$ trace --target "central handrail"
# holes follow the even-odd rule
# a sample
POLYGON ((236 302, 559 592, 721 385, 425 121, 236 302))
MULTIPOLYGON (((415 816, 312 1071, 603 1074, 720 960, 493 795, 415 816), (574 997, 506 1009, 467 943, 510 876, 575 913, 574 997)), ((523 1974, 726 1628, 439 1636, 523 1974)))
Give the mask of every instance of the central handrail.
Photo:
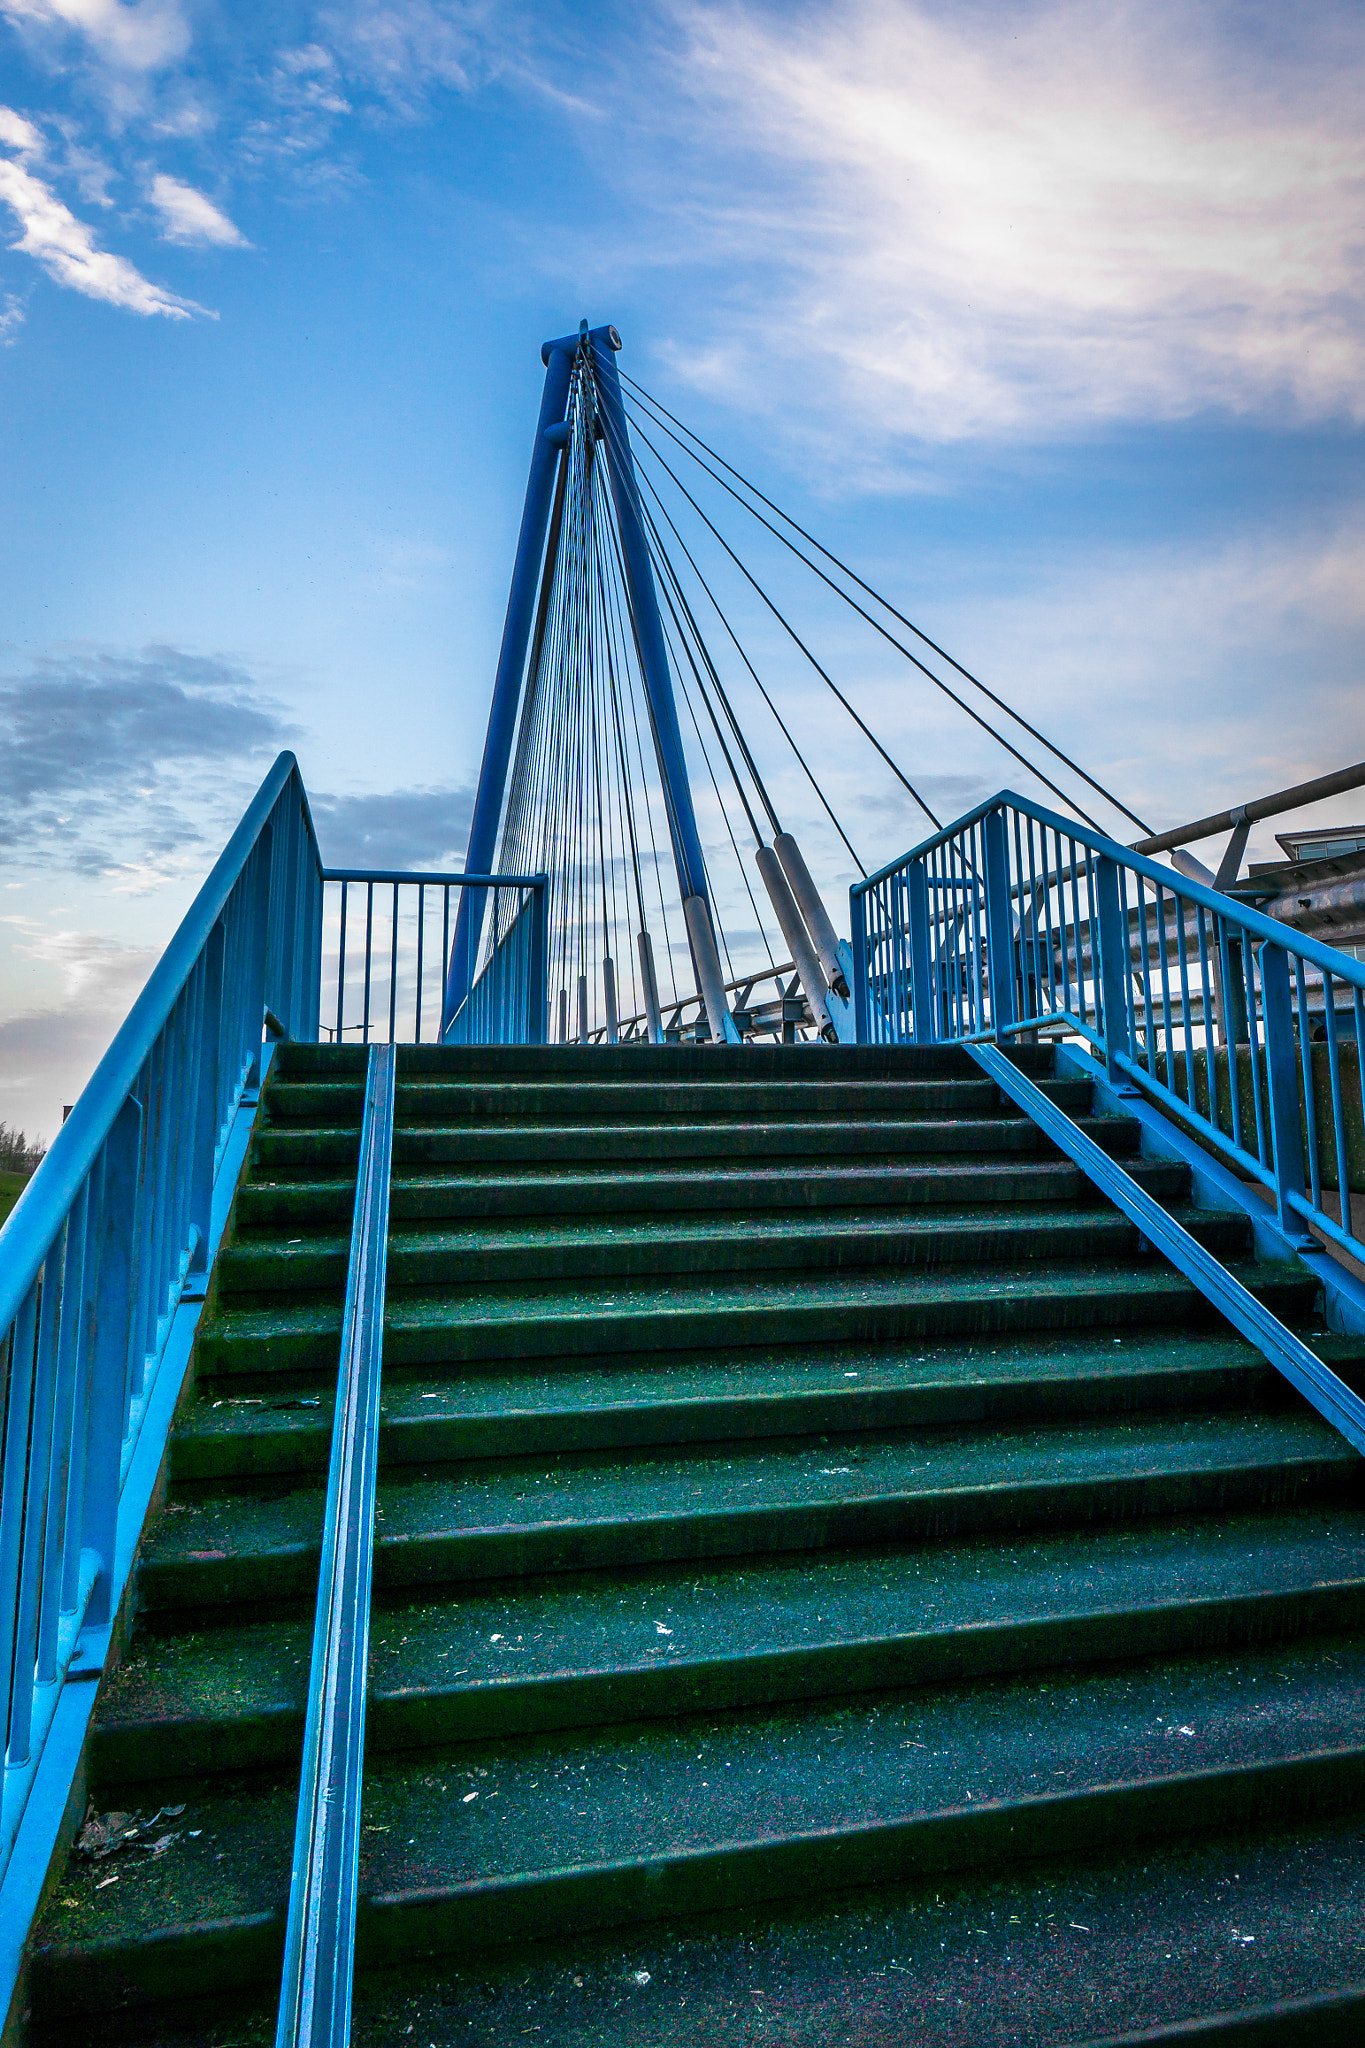
POLYGON ((366 1680, 370 1613, 389 1203, 395 1096, 395 1047, 389 1044, 370 1047, 328 1479, 276 2048, 344 2048, 349 2038, 363 1781, 366 1680))

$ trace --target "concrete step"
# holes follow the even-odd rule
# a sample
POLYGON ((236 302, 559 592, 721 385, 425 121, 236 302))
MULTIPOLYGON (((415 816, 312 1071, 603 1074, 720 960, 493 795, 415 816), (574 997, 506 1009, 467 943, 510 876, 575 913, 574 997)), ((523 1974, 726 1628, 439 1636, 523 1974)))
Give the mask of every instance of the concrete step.
MULTIPOLYGON (((844 1123, 816 1119, 749 1122, 715 1121, 645 1125, 560 1124, 503 1128, 475 1124, 402 1128, 395 1130, 393 1164, 400 1179, 407 1168, 452 1165, 481 1168, 584 1164, 604 1166, 657 1164, 679 1161, 783 1160, 796 1174, 804 1163, 932 1156, 1053 1155, 1050 1141, 1022 1114, 995 1117, 861 1120, 844 1123)), ((358 1149, 358 1130, 267 1126, 253 1141, 251 1162, 262 1178, 281 1172, 288 1177, 311 1176, 316 1169, 354 1172, 358 1149)), ((1139 1130, 1136 1119, 1080 1117, 1077 1123, 1105 1150, 1116 1156, 1136 1150, 1139 1130)))
MULTIPOLYGON (((674 1560, 917 1541, 945 1533, 1076 1526, 1132 1515, 1177 1514, 1347 1496, 1360 1484, 1361 1461, 1314 1413, 1295 1408, 1253 1415, 1157 1413, 963 1430, 917 1430, 466 1463, 404 1471, 381 1481, 376 1523, 376 1585, 384 1587, 460 1582, 532 1571, 612 1570, 674 1560)), ((147 1531, 140 1565, 139 1598, 146 1613, 309 1597, 316 1577, 323 1495, 311 1485, 285 1491, 178 1496, 147 1531)))
MULTIPOLYGON (((537 1373, 515 1363, 483 1370, 388 1372, 381 1404, 380 1457, 382 1467, 454 1460, 907 1427, 983 1424, 1015 1417, 1054 1418, 1172 1408, 1209 1411, 1235 1406, 1247 1411, 1297 1399, 1252 1347, 1215 1328, 1203 1332, 1137 1331, 999 1338, 921 1348, 809 1346, 805 1350, 676 1352, 554 1364, 537 1373)), ((184 1411, 171 1446, 172 1474, 189 1483, 325 1470, 329 1453, 335 1372, 261 1380, 262 1391, 247 1393, 210 1380, 184 1411)))
MULTIPOLYGON (((486 1175, 477 1171, 394 1175, 390 1210, 395 1227, 421 1220, 458 1219, 481 1223, 514 1216, 554 1218, 600 1215, 635 1221, 677 1214, 825 1213, 847 1208, 932 1207, 942 1204, 1062 1204, 1094 1199, 1092 1186, 1076 1166, 1061 1157, 1013 1157, 1003 1161, 917 1162, 913 1165, 805 1165, 797 1176, 786 1167, 634 1169, 606 1174, 565 1169, 486 1175)), ((354 1182, 340 1178, 246 1183, 238 1192, 235 1216, 238 1242, 350 1224, 354 1182)), ((1125 1170, 1159 1201, 1173 1203, 1188 1196, 1190 1172, 1178 1163, 1125 1156, 1125 1170)))
MULTIPOLYGON (((979 1073, 975 1077, 890 1080, 815 1078, 795 1083, 782 1079, 493 1081, 428 1077, 399 1080, 394 1114, 399 1128, 422 1124, 598 1122, 655 1125, 668 1122, 899 1118, 926 1116, 999 1116, 1006 1103, 995 1084, 979 1073)), ((364 1086, 359 1076, 349 1080, 282 1081, 268 1093, 268 1127, 360 1125, 364 1086)), ((1058 1105, 1081 1113, 1089 1109, 1092 1089, 1088 1080, 1044 1078, 1038 1085, 1058 1105)))
MULTIPOLYGON (((1073 1330, 1165 1324, 1207 1327, 1218 1317, 1193 1284, 1150 1258, 1137 1263, 1043 1263, 856 1274, 825 1279, 796 1278, 650 1286, 629 1280, 610 1286, 450 1290, 442 1295, 390 1294, 385 1321, 385 1360, 389 1368, 539 1357, 566 1358, 696 1348, 888 1343, 1044 1329, 1073 1330)), ((341 1328, 341 1302, 329 1295, 307 1302, 258 1307, 225 1306, 207 1323, 197 1343, 200 1368, 210 1378, 334 1367, 341 1328)), ((1312 1276, 1295 1268, 1237 1267, 1238 1276, 1286 1322, 1307 1321, 1316 1291, 1312 1276)))
MULTIPOLYGON (((615 1079, 662 1081, 780 1080, 789 1084, 836 1079, 978 1078, 980 1071, 964 1048, 955 1045, 925 1046, 652 1046, 636 1043, 614 1047, 470 1047, 407 1045, 399 1047, 399 1077, 467 1078, 478 1081, 566 1080, 586 1086, 615 1079)), ((277 1081, 363 1074, 366 1056, 364 1047, 290 1044, 278 1047, 273 1070, 277 1081)), ((1010 1057, 1031 1076, 1051 1077, 1054 1062, 1049 1046, 1015 1046, 1010 1057)))
MULTIPOLYGON (((392 1236, 388 1256, 389 1285, 395 1289, 550 1284, 768 1272, 803 1274, 896 1267, 1013 1264, 1026 1260, 1134 1258, 1142 1245, 1137 1227, 1107 1203, 1032 1211, 1019 1205, 974 1209, 947 1206, 909 1216, 881 1211, 812 1216, 538 1224, 517 1228, 406 1229, 392 1236)), ((228 1248, 217 1269, 221 1298, 303 1293, 322 1288, 344 1289, 349 1237, 333 1236, 228 1248)), ((1179 1208, 1176 1219, 1222 1261, 1245 1259, 1252 1250, 1251 1225, 1241 1214, 1179 1208)))
MULTIPOLYGON (((719 1711, 888 1688, 1349 1632, 1365 1621, 1365 1510, 1328 1506, 1124 1524, 859 1552, 826 1551, 634 1572, 508 1580, 374 1613, 366 1754, 701 1711, 719 1711)), ((125 1787, 171 1774, 236 1772, 296 1760, 302 1735, 311 1634, 306 1618, 248 1622, 147 1639, 100 1697, 91 1766, 100 1784, 125 1787)))
MULTIPOLYGON (((996 1877, 1038 1857, 1093 1855, 1150 1841, 1344 1816, 1365 1801, 1365 1647, 1349 1634, 1209 1655, 1000 1678, 771 1708, 459 1745, 431 1755, 378 1757, 367 1775, 361 1877, 360 1961, 365 1965, 647 1924, 689 1913, 742 1910, 845 1888, 990 1870, 996 1877)), ((268 1982, 277 1968, 292 1843, 292 1776, 190 1785, 174 1856, 128 1861, 101 1895, 99 1866, 67 1871, 65 1898, 35 1958, 36 1998, 49 2011, 268 1982)))

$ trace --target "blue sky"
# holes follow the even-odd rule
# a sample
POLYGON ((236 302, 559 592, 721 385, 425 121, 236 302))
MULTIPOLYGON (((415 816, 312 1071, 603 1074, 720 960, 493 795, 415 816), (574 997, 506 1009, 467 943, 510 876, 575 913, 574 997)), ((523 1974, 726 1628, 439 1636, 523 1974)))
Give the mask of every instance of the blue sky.
MULTIPOLYGON (((297 748, 330 856, 435 865, 458 857, 478 762, 547 335, 612 319, 626 339, 621 363, 1159 826, 1365 756, 1362 251, 1364 15, 1354 6, 1033 4, 463 4, 440 0, 256 7, 197 0, 0 0, 0 452, 7 543, 0 553, 0 1118, 51 1133, 276 748, 297 748)), ((886 742, 948 814, 1020 774, 856 631, 792 582, 789 598, 886 742)), ((921 822, 775 641, 759 639, 768 673, 878 860, 918 838, 921 822)), ((792 781, 788 799, 834 901, 849 878, 792 781)))

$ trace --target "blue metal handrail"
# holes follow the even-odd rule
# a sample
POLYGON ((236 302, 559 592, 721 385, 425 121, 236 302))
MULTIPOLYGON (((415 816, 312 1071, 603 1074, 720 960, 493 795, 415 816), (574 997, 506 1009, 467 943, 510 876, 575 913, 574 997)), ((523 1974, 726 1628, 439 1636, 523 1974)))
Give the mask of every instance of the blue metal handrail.
POLYGON ((107 1633, 115 1600, 114 1572, 120 1501, 179 1304, 204 1290, 215 1177, 242 1097, 260 1078, 264 1019, 269 1013, 281 1035, 316 1036, 322 872, 308 803, 293 755, 280 755, 0 1234, 0 1395, 3 1399, 3 1490, 0 1494, 0 1721, 4 1766, 0 1880, 7 1868, 68 1669, 85 1638, 107 1633))
POLYGON ((395 1049, 391 1043, 370 1048, 329 1469, 276 2048, 344 2048, 349 2038, 362 1805, 366 1682, 376 1490, 388 1223, 395 1098, 395 1049))
POLYGON ((1006 790, 851 889, 855 1015, 860 1043, 1004 1042, 1041 1031, 1084 1039, 1100 1055, 1110 1082, 1140 1088, 1274 1197, 1279 1227, 1294 1242, 1307 1243, 1306 1227, 1359 1259, 1365 1250, 1351 1206, 1352 1172, 1361 1184, 1361 1075, 1365 1068, 1365 964, 1006 790))

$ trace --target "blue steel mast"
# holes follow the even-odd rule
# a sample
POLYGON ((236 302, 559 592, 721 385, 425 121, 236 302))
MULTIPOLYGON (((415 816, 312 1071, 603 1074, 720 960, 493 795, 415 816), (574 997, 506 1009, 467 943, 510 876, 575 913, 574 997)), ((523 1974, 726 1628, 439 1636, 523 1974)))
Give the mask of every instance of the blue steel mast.
MULTIPOLYGON (((705 869, 680 733, 669 664, 615 360, 621 337, 611 325, 588 331, 584 322, 578 334, 546 342, 541 349, 547 372, 465 865, 468 872, 490 873, 522 690, 557 467, 566 443, 564 427, 574 361, 586 350, 601 416, 609 482, 621 540, 630 613, 641 664, 691 952, 713 1038, 740 1042, 725 999, 705 869)), ((443 1037, 470 991, 483 923, 485 895, 463 892, 451 952, 442 1022, 443 1037)))

